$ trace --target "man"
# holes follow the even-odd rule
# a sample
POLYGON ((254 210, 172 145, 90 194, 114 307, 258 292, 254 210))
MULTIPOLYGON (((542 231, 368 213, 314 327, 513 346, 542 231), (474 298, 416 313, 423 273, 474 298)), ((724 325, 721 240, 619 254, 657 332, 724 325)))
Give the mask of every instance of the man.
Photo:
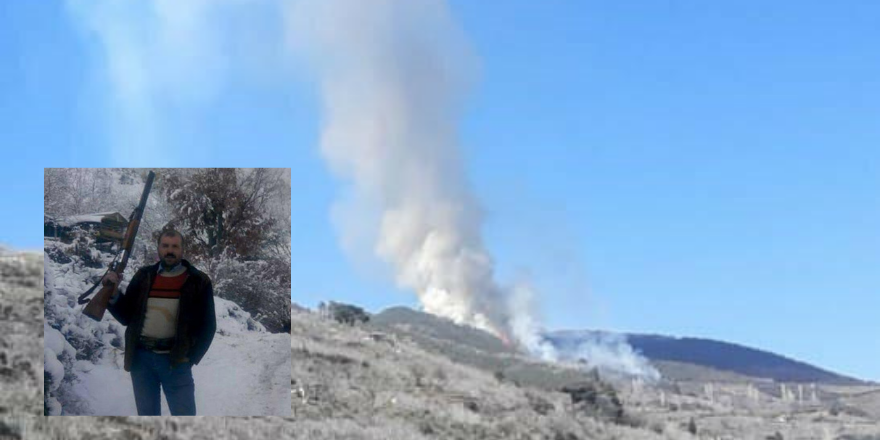
MULTIPOLYGON (((171 415, 196 415, 194 384, 191 367, 201 360, 211 344, 216 328, 212 284, 208 276, 198 270, 183 258, 183 237, 177 230, 169 229, 162 232, 158 240, 159 263, 139 268, 122 296, 118 290, 107 309, 122 325, 126 326, 124 368, 131 374, 138 415, 160 415, 160 385, 164 390, 171 415)), ((118 282, 118 274, 109 272, 103 283, 118 282)))

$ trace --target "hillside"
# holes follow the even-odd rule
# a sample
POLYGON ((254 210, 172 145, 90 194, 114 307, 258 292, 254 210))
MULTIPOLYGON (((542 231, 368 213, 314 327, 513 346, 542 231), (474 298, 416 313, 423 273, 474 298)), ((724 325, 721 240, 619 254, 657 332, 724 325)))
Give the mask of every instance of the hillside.
POLYGON ((582 384, 581 393, 592 393, 593 399, 573 401, 571 394, 519 386, 510 381, 423 350, 407 338, 365 327, 354 327, 334 322, 307 310, 293 308, 291 350, 293 361, 291 365, 291 410, 294 417, 226 418, 178 418, 101 417, 89 418, 3 417, 0 426, 11 438, 46 439, 52 438, 135 439, 240 439, 263 438, 352 439, 486 439, 539 438, 573 440, 591 438, 671 439, 683 434, 677 427, 669 427, 663 436, 639 426, 639 422, 622 416, 612 400, 615 391, 602 383, 582 384))
MULTIPOLYGON (((494 439, 523 438, 556 438, 567 439, 616 437, 623 438, 665 438, 654 433, 630 426, 627 418, 608 410, 615 393, 605 385, 591 380, 586 374, 578 377, 585 388, 599 399, 595 403, 573 403, 570 394, 519 384, 509 378, 454 360, 468 350, 464 349, 449 356, 422 347, 416 340, 425 340, 427 335, 401 330, 395 332, 378 330, 385 325, 378 322, 362 327, 343 325, 310 313, 295 312, 293 318, 292 347, 293 351, 292 380, 294 391, 294 417, 300 425, 320 438, 407 439, 438 438, 494 439)), ((457 337, 467 334, 471 329, 460 327, 457 331, 449 328, 457 337)), ((547 371, 564 369, 557 366, 545 365, 547 371)), ((527 364, 527 360, 512 359, 508 362, 527 364)), ((502 347, 490 344, 491 348, 504 351, 502 347)))
MULTIPOLYGON (((694 439, 687 429, 692 419, 700 438, 781 438, 874 439, 880 437, 878 388, 841 385, 819 385, 817 400, 801 402, 790 394, 774 395, 772 381, 754 384, 679 381, 654 385, 639 382, 611 384, 569 367, 538 362, 510 352, 504 345, 495 345, 469 328, 400 308, 396 319, 408 318, 408 325, 395 325, 374 316, 374 323, 359 326, 343 325, 309 310, 292 306, 291 351, 281 350, 284 360, 292 354, 289 400, 292 417, 174 417, 152 418, 128 417, 43 417, 40 412, 41 389, 36 386, 40 377, 18 370, 18 392, 5 393, 0 418, 0 434, 10 438, 42 440, 64 438, 119 439, 231 439, 274 438, 333 439, 488 439, 531 438, 556 440, 601 439, 694 439), (538 380, 531 385, 455 359, 464 352, 476 359, 503 359, 508 367, 532 368, 537 377, 556 377, 552 381, 538 380), (559 389, 552 382, 567 377, 578 379, 559 389), (430 322, 434 329, 420 328, 419 322, 430 322), (442 350, 458 346, 457 351, 446 354, 442 350)), ((17 337, 4 333, 4 355, 23 368, 29 356, 38 358, 38 341, 24 336, 39 333, 39 281, 42 259, 27 257, 0 260, 0 294, 8 328, 20 330, 17 337)), ((50 348, 58 343, 49 336, 45 344, 50 348)))
POLYGON ((413 342, 422 349, 448 358, 454 362, 470 366, 491 374, 506 378, 516 384, 550 390, 557 390, 569 384, 594 380, 594 375, 584 369, 573 366, 563 367, 559 365, 538 361, 519 352, 514 347, 506 345, 496 337, 482 330, 473 327, 458 325, 449 320, 405 307, 391 307, 371 317, 368 328, 389 332, 413 342))
MULTIPOLYGON (((755 376, 689 362, 653 359, 652 363, 663 375, 657 383, 646 382, 637 378, 629 379, 609 376, 631 420, 640 420, 643 425, 664 433, 671 427, 683 428, 694 419, 701 432, 711 432, 723 438, 762 438, 775 436, 778 432, 789 438, 850 438, 847 433, 866 433, 866 439, 880 433, 878 388, 859 381, 841 380, 835 375, 828 381, 808 384, 755 376)), ((406 308, 394 307, 372 316, 369 327, 382 328, 415 343, 421 348, 487 372, 501 372, 506 377, 517 377, 517 373, 529 371, 515 380, 520 386, 549 390, 558 389, 565 380, 575 380, 590 374, 568 368, 537 362, 511 353, 511 349, 484 332, 470 327, 458 326, 448 320, 406 308)), ((723 346, 751 350, 732 344, 719 343, 723 346)), ((559 339, 548 335, 550 340, 559 343, 559 339)), ((783 357, 767 353, 772 359, 783 357)), ((740 353, 733 350, 729 355, 736 356, 740 353)), ((571 332, 568 337, 584 334, 571 332)))

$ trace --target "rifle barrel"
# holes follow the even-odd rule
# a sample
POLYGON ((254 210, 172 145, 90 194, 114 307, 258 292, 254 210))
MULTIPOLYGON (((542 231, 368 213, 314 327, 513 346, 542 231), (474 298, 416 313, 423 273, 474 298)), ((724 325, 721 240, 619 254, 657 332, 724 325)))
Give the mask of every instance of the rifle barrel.
MULTIPOLYGON (((122 259, 118 262, 112 263, 108 271, 113 271, 121 275, 124 271, 131 253, 143 214, 145 210, 146 204, 152 185, 155 175, 154 171, 150 171, 148 175, 140 201, 131 216, 124 240, 123 249, 121 253, 122 259)), ((82 312, 87 316, 97 321, 101 320, 110 300, 117 287, 116 283, 101 287, 103 288, 88 303, 82 312)), ((102 281, 98 281, 91 289, 79 297, 79 302, 84 303, 85 299, 91 292, 102 281)))

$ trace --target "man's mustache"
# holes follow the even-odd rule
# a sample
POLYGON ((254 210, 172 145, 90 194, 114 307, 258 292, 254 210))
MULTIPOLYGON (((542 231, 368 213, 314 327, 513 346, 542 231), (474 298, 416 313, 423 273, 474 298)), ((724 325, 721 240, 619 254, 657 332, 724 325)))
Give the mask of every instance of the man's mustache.
POLYGON ((176 257, 176 255, 172 253, 169 253, 164 256, 166 257, 176 257))

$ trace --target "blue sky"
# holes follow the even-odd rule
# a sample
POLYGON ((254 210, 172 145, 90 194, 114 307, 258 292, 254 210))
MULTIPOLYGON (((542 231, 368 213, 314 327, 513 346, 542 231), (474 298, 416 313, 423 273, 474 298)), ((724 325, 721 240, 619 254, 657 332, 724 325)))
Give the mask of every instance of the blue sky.
MULTIPOLYGON (((552 328, 595 328, 716 338, 767 349, 847 374, 880 381, 880 318, 880 62, 877 2, 605 2, 505 2, 505 6, 455 0, 450 5, 478 58, 480 75, 469 95, 460 137, 470 181, 486 212, 485 235, 503 281, 527 277, 539 288, 545 323, 552 328)), ((293 299, 311 307, 324 298, 352 302, 374 310, 394 304, 416 305, 413 294, 396 289, 386 273, 353 262, 341 251, 329 212, 341 189, 317 151, 321 119, 315 84, 293 63, 264 62, 260 75, 231 68, 221 85, 195 105, 162 104, 161 142, 137 163, 110 151, 112 145, 138 145, 137 135, 129 139, 108 101, 109 79, 102 73, 99 43, 67 5, 48 2, 8 2, 0 7, 0 140, 7 154, 0 177, 7 201, 0 241, 24 248, 39 248, 39 179, 43 167, 102 166, 281 166, 293 169, 293 299)), ((281 26, 271 14, 252 14, 270 30, 281 26)), ((230 49, 233 62, 245 51, 230 49)))

